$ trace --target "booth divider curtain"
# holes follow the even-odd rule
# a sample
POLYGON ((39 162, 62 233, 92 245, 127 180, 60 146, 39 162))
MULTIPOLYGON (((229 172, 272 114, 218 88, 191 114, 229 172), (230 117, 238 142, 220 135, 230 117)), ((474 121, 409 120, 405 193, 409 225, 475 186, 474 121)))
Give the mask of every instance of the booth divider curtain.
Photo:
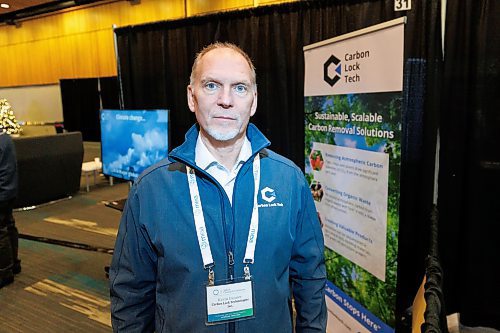
POLYGON ((85 79, 64 79, 60 80, 60 85, 65 129, 70 132, 77 131, 82 132, 83 141, 99 141, 100 137, 99 116, 99 110, 100 106, 98 88, 98 82, 96 78, 89 78, 85 79))
POLYGON ((187 129, 195 122, 195 116, 187 109, 186 90, 195 53, 213 41, 229 41, 237 44, 248 53, 256 65, 258 90, 258 110, 252 120, 272 142, 272 149, 290 158, 303 170, 304 164, 304 69, 303 46, 327 39, 405 15, 409 18, 405 31, 405 60, 407 64, 405 83, 404 140, 401 181, 401 208, 397 314, 401 314, 411 304, 425 271, 425 258, 428 251, 429 219, 432 203, 436 132, 438 117, 438 95, 441 54, 440 21, 440 1, 416 1, 410 12, 394 12, 394 0, 373 1, 304 1, 293 3, 142 25, 116 29, 120 88, 123 109, 149 109, 166 108, 170 110, 170 128, 172 148, 182 143, 187 129))
POLYGON ((485 326, 500 329, 500 285, 497 273, 499 264, 500 246, 498 231, 500 220, 500 22, 500 2, 492 0, 447 0, 444 79, 440 128, 441 143, 439 188, 440 232, 440 249, 444 274, 444 291, 448 313, 461 312, 461 322, 468 326, 485 326))
POLYGON ((100 78, 66 79, 60 79, 60 85, 62 101, 64 122, 64 126, 67 131, 82 131, 83 141, 100 141, 100 129, 99 110, 102 108, 119 109, 119 94, 117 77, 102 77, 100 78))

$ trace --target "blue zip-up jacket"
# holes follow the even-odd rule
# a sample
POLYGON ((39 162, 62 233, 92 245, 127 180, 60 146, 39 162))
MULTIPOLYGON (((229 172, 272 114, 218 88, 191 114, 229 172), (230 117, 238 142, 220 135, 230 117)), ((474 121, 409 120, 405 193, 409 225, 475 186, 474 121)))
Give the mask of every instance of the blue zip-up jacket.
POLYGON ((326 332, 326 309, 324 295, 326 276, 323 254, 323 237, 312 197, 302 172, 290 161, 267 149, 270 143, 256 127, 250 124, 246 134, 251 143, 253 155, 240 169, 235 182, 232 207, 224 190, 213 177, 195 165, 195 147, 198 134, 198 126, 193 126, 186 135, 186 141, 170 153, 168 158, 147 169, 137 180, 131 190, 121 220, 110 272, 111 306, 113 328, 115 332, 211 332, 264 333, 292 332, 291 299, 293 293, 297 312, 296 332, 326 332), (252 169, 253 156, 258 152, 261 158, 261 178, 258 198, 259 210, 259 225, 254 264, 250 265, 254 288, 254 318, 235 322, 210 326, 206 325, 206 285, 209 272, 204 269, 196 232, 186 173, 186 164, 195 169, 214 264, 215 280, 228 279, 231 269, 238 278, 243 276, 243 261, 253 204, 254 184, 252 169), (228 252, 234 253, 234 265, 229 265, 228 252))

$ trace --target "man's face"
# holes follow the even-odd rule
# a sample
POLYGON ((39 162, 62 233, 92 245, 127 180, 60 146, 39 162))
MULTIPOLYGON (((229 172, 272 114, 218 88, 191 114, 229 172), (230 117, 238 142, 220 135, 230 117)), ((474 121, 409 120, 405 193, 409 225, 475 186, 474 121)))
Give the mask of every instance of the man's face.
POLYGON ((243 56, 235 51, 227 48, 221 48, 209 51, 201 58, 194 77, 194 82, 187 87, 188 103, 190 109, 195 115, 203 133, 218 141, 229 141, 244 136, 250 118, 255 113, 257 104, 257 91, 251 80, 251 69, 243 56))

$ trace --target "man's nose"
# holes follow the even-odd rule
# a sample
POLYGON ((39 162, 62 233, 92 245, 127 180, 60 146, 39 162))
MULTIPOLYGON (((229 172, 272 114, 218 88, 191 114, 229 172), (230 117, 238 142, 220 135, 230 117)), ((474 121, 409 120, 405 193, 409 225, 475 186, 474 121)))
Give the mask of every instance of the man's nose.
POLYGON ((231 87, 224 87, 221 91, 218 97, 217 104, 222 107, 225 108, 229 108, 233 106, 233 97, 231 87))

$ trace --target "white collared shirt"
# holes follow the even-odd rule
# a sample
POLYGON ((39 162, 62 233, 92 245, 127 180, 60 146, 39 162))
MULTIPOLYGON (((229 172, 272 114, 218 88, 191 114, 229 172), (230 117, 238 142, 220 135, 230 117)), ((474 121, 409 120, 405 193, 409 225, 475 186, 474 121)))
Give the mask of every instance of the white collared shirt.
POLYGON ((198 135, 195 151, 195 162, 197 166, 206 171, 215 178, 224 189, 232 205, 233 190, 236 177, 242 165, 251 157, 252 153, 251 143, 246 136, 243 144, 235 164, 231 170, 229 170, 215 159, 201 139, 201 135, 198 135))

